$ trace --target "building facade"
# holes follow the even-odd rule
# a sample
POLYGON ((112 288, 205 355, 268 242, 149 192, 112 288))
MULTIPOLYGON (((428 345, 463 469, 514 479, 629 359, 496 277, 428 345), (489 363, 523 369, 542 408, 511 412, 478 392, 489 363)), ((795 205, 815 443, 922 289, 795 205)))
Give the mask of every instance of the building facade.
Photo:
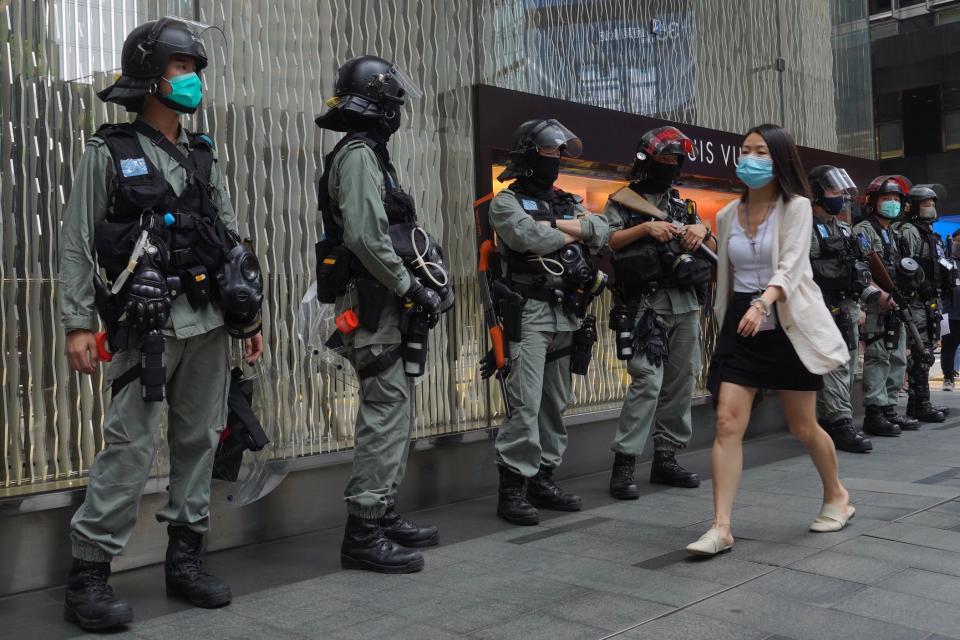
POLYGON ((873 76, 877 156, 885 173, 906 175, 914 183, 941 183, 949 196, 937 205, 941 216, 960 215, 960 64, 960 3, 955 0, 885 0, 870 2, 873 76))
MULTIPOLYGON (((475 282, 476 247, 473 204, 477 198, 474 88, 486 85, 736 134, 767 120, 785 124, 804 146, 866 159, 874 157, 867 0, 745 0, 734 5, 716 0, 274 0, 0 0, 0 265, 0 318, 4 383, 0 395, 0 497, 78 486, 101 443, 100 423, 108 396, 102 373, 90 378, 70 372, 63 354, 65 337, 59 321, 57 262, 60 222, 84 143, 100 124, 127 119, 121 108, 99 102, 94 93, 113 81, 124 35, 137 23, 172 14, 220 27, 205 34, 211 64, 204 73, 205 101, 186 126, 209 132, 216 143, 243 234, 252 238, 266 274, 265 324, 266 354, 258 370, 257 408, 271 436, 269 458, 297 458, 350 448, 356 403, 355 382, 324 355, 314 353, 299 311, 313 276, 313 245, 323 233, 315 195, 323 158, 340 136, 318 129, 312 122, 331 93, 339 62, 369 52, 395 61, 421 85, 425 97, 408 103, 391 151, 403 185, 415 196, 421 223, 446 246, 459 300, 431 337, 431 369, 417 387, 417 437, 436 437, 495 426, 500 418, 497 400, 477 374, 476 363, 486 348, 475 282)), ((619 406, 627 376, 604 334, 590 376, 576 381, 574 413, 619 406)), ((161 446, 156 475, 164 474, 166 454, 161 446)), ((622 131, 624 138, 636 139, 643 131, 622 131)))

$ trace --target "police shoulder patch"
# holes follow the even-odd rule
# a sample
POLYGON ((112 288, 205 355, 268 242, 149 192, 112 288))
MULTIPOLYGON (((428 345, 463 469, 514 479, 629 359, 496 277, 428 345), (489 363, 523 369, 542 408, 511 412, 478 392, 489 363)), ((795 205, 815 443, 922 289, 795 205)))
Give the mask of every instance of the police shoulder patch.
POLYGON ((533 211, 539 210, 539 204, 536 200, 528 198, 521 198, 521 205, 524 210, 533 211))
POLYGON ((148 169, 145 157, 140 158, 130 158, 122 159, 119 161, 121 172, 124 177, 134 177, 148 174, 148 169))

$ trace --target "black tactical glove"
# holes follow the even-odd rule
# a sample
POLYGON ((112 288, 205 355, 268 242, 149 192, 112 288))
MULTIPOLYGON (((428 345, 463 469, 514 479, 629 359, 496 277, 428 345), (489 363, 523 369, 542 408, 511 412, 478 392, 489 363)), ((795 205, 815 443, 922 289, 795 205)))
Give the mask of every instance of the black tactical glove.
POLYGON ((669 346, 665 322, 660 317, 653 309, 646 309, 637 325, 634 337, 634 352, 643 351, 654 366, 660 367, 669 356, 669 346))
POLYGON ((154 266, 147 264, 141 264, 133 276, 127 290, 124 309, 127 322, 131 325, 145 331, 162 329, 166 323, 170 313, 170 301, 167 290, 166 279, 154 266))
POLYGON ((508 358, 505 362, 505 367, 501 370, 497 369, 495 353, 491 348, 480 360, 479 365, 481 378, 485 380, 496 374, 498 378, 504 377, 509 373, 510 367, 510 362, 508 358))
POLYGON ((441 299, 438 293, 432 289, 423 286, 418 279, 414 278, 410 287, 404 295, 413 302, 424 312, 433 315, 439 313, 441 305, 441 299))

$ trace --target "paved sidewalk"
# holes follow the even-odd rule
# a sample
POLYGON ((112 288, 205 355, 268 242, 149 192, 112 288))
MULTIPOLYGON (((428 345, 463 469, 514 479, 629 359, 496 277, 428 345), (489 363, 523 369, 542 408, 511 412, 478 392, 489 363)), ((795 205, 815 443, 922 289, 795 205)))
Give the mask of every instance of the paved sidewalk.
MULTIPOLYGON (((863 640, 960 638, 960 393, 935 392, 936 402, 955 406, 953 420, 893 439, 876 439, 872 455, 841 454, 841 471, 859 512, 845 531, 830 535, 806 531, 820 506, 817 476, 798 444, 786 436, 749 442, 744 456, 747 464, 734 515, 735 550, 714 560, 691 560, 681 549, 703 532, 712 513, 710 482, 695 490, 647 488, 638 502, 614 502, 605 496, 605 474, 573 480, 566 485, 582 493, 589 510, 549 519, 539 527, 513 528, 495 519, 492 497, 419 513, 417 518, 441 523, 445 545, 427 552, 427 567, 420 575, 388 576, 340 571, 336 566, 340 531, 331 531, 210 555, 210 569, 231 580, 237 595, 231 607, 214 611, 186 609, 162 595, 161 569, 155 567, 117 575, 117 589, 133 603, 137 620, 126 632, 109 636, 115 639, 238 638, 537 639, 762 640, 863 640)), ((15 638, 71 637, 77 634, 58 619, 62 588, 0 600, 0 636, 15 638)), ((687 453, 683 461, 704 474, 709 471, 708 451, 687 453)))

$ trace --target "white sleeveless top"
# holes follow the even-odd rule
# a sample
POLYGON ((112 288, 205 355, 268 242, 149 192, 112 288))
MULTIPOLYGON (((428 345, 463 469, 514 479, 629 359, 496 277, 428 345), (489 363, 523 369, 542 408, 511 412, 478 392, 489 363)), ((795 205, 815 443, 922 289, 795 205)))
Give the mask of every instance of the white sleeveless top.
POLYGON ((773 248, 771 214, 757 229, 752 241, 748 236, 739 221, 739 217, 734 210, 729 238, 728 253, 733 273, 733 287, 735 293, 751 293, 765 290, 774 273, 772 262, 773 248))

